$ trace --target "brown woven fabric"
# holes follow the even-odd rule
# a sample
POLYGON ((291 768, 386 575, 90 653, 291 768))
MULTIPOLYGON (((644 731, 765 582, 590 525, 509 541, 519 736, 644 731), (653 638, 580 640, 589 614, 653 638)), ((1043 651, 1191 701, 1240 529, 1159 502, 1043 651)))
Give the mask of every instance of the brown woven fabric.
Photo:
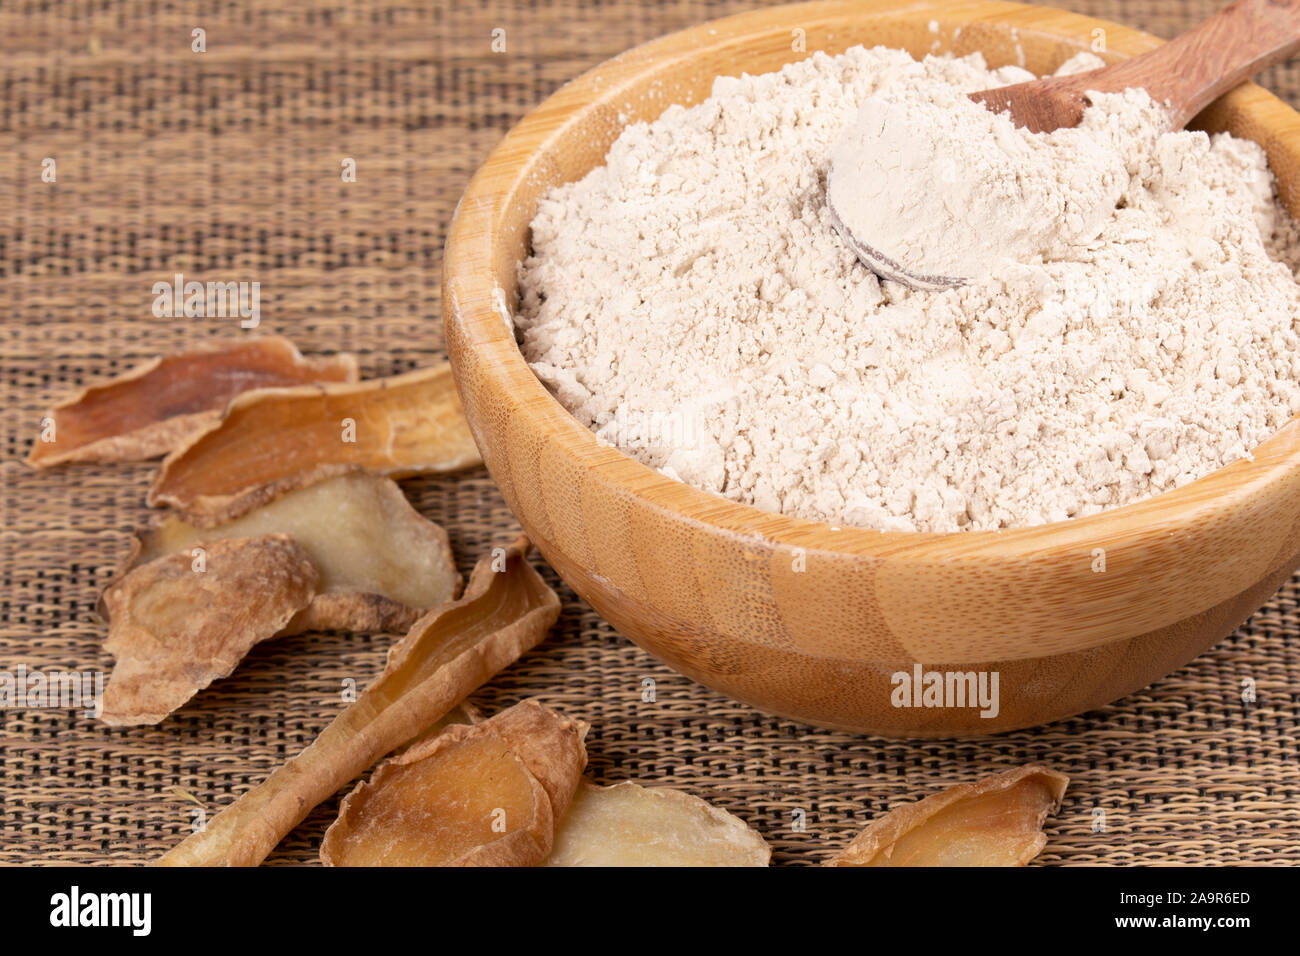
MULTIPOLYGON (((634 43, 754 4, 719 0, 500 1, 483 13, 459 3, 276 0, 195 6, 109 0, 94 5, 20 0, 0 7, 0 430, 0 669, 109 669, 93 604, 131 530, 151 517, 143 499, 153 466, 77 466, 36 474, 22 463, 45 408, 78 385, 204 338, 236 334, 235 319, 155 319, 151 286, 181 271, 187 279, 261 282, 263 331, 287 334, 307 352, 356 351, 367 377, 404 370, 442 358, 438 281, 445 230, 466 181, 506 128, 565 80, 634 43), (57 183, 40 181, 43 158, 56 159, 57 183), (345 157, 357 160, 357 182, 340 182, 345 157), (206 29, 207 53, 191 52, 194 28, 206 29), (506 53, 490 51, 493 28, 505 28, 506 53)), ((1050 823, 1045 863, 1263 863, 1300 861, 1300 779, 1296 751, 1300 582, 1291 582, 1241 630, 1184 669, 1114 706, 1042 729, 975 741, 907 743, 822 731, 766 716, 679 677, 627 642, 564 587, 565 613, 550 640, 475 696, 490 711, 532 694, 590 723, 591 772, 601 780, 636 778, 682 787, 741 815, 768 836, 778 863, 816 863, 891 804, 1014 764, 1040 759, 1072 776, 1064 808, 1050 823), (1258 702, 1242 703, 1244 680, 1254 680, 1258 702), (656 701, 642 701, 644 679, 656 681, 656 701)), ((193 806, 171 790, 182 787, 213 813, 306 745, 339 710, 344 679, 363 684, 379 671, 390 638, 317 634, 273 641, 159 727, 113 730, 70 710, 0 710, 0 862, 137 862, 159 854, 188 834, 193 806)), ((405 484, 420 510, 447 526, 463 567, 516 528, 485 472, 405 484)), ((1216 2, 1073 0, 1073 8, 1170 35, 1210 13, 1216 2)), ((336 804, 320 807, 278 850, 271 862, 310 862, 336 804)), ((1293 104, 1300 103, 1300 60, 1263 80, 1293 104)))

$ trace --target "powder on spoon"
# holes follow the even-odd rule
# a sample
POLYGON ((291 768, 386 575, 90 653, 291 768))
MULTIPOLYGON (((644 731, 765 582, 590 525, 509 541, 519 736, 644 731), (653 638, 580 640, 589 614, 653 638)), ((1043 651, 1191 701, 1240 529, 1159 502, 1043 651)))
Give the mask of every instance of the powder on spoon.
POLYGON ((1004 260, 1060 259, 1072 255, 1073 248, 1097 238, 1130 182, 1123 156, 1132 153, 1130 139, 1149 130, 1108 125, 1109 110, 1093 110, 1083 128, 1060 129, 1041 136, 1015 126, 1008 115, 991 111, 953 87, 890 88, 868 98, 834 147, 827 189, 828 200, 855 241, 868 245, 912 275, 952 277, 959 280, 991 273, 1004 260))
MULTIPOLYGON (((537 375, 575 416, 599 435, 662 473, 738 502, 841 525, 928 532, 1013 527, 1088 515, 1182 485, 1245 455, 1300 409, 1300 291, 1289 263, 1300 258, 1296 226, 1278 203, 1262 149, 1253 142, 1197 132, 1163 132, 1164 113, 1139 91, 1099 97, 1077 133, 1091 155, 1118 157, 1102 178, 1118 197, 1095 217, 1045 213, 1042 220, 1060 231, 1011 256, 994 257, 986 273, 944 293, 914 292, 869 273, 832 229, 826 207, 826 178, 835 144, 870 98, 941 106, 962 94, 1032 78, 1017 67, 988 71, 981 57, 913 59, 903 51, 855 48, 836 58, 819 53, 772 74, 717 79, 709 100, 627 128, 609 150, 605 165, 543 197, 532 225, 532 254, 520 267, 522 350, 537 375)), ((1067 179, 1079 156, 1049 151, 1067 179)), ((1066 66, 1078 70, 1100 65, 1085 54, 1066 66)), ((963 141, 963 124, 953 123, 949 139, 963 141)))

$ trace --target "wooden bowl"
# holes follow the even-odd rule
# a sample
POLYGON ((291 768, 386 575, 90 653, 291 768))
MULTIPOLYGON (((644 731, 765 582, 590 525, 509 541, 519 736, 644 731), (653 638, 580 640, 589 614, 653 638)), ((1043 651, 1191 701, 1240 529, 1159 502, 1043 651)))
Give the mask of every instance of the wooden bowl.
MULTIPOLYGON (((531 372, 517 347, 509 315, 539 193, 596 167, 626 122, 656 118, 668 105, 705 99, 715 76, 768 72, 819 49, 834 54, 859 43, 904 48, 913 53, 983 51, 992 67, 1019 61, 1038 74, 1104 39, 1107 59, 1147 51, 1160 40, 1115 24, 1044 8, 997 2, 906 4, 867 2, 788 5, 711 22, 633 49, 565 85, 519 123, 476 174, 458 207, 446 248, 443 289, 446 336, 464 407, 488 468, 520 523, 556 571, 615 628, 683 674, 758 708, 815 724, 892 736, 929 737, 982 734, 1038 724, 1094 708, 1134 691, 1194 658, 1256 611, 1300 563, 1300 425, 1293 419, 1254 455, 1173 492, 1091 517, 1004 532, 894 533, 845 528, 768 513, 672 481, 597 439, 559 404, 531 372), (971 707, 895 707, 893 675, 919 663, 926 672, 997 672, 1000 708, 992 718, 971 707)), ((1264 145, 1293 212, 1300 161, 1300 116, 1261 88, 1247 85, 1212 105, 1198 125, 1250 137, 1264 145)))

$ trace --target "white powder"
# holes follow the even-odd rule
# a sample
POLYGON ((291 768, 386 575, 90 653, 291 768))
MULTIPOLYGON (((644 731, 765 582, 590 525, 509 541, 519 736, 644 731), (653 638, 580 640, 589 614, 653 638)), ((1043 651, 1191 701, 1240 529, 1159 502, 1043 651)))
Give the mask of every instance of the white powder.
POLYGON ((833 149, 827 196, 852 236, 912 275, 961 279, 992 273, 1005 259, 1022 262, 1075 256, 1074 248, 1098 237, 1130 182, 1124 159, 1145 152, 1163 118, 1142 93, 1132 100, 1136 108, 1113 102, 1089 113, 1082 128, 1060 129, 1044 136, 1016 127, 1007 114, 990 111, 950 85, 929 84, 886 89, 868 99, 833 149))
POLYGON ((1079 134, 1117 145, 1124 167, 1117 203, 1095 230, 1091 224, 1019 263, 998 259, 987 274, 942 293, 913 292, 877 278, 859 263, 830 226, 824 192, 833 146, 871 95, 942 98, 1030 78, 1019 68, 986 71, 981 58, 913 60, 901 51, 855 49, 835 59, 819 54, 774 74, 717 79, 710 99, 690 109, 671 107, 656 123, 631 125, 610 149, 606 165, 544 197, 532 226, 533 255, 520 266, 522 347, 535 372, 573 414, 603 437, 661 472, 730 499, 835 524, 934 531, 1021 526, 1085 515, 1176 487, 1241 457, 1300 409, 1300 292, 1289 264, 1300 245, 1294 225, 1277 204, 1262 150, 1252 142, 1191 132, 1158 134, 1160 114, 1143 94, 1103 97, 1079 134))

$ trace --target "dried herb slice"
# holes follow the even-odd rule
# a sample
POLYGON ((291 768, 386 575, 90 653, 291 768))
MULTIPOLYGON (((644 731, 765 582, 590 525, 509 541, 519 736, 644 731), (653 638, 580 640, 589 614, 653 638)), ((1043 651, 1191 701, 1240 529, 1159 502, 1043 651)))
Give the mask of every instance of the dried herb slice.
POLYGON ((401 634, 408 630, 423 613, 422 609, 408 606, 380 594, 362 592, 318 593, 309 605, 293 617, 279 635, 285 636, 322 631, 339 631, 355 633, 376 633, 401 634))
POLYGON ((187 553, 174 553, 143 565, 128 574, 106 598, 112 618, 105 648, 117 659, 103 700, 102 720, 111 725, 156 724, 213 681, 229 675, 252 646, 277 634, 316 595, 318 573, 303 549, 285 534, 215 541, 198 561, 187 553))
POLYGON ((1069 781, 1067 775, 1036 765, 1029 765, 963 784, 894 809, 873 822, 826 865, 841 866, 1022 866, 1034 858, 1047 842, 1041 828, 1047 816, 1058 809, 1069 781))
POLYGON ((158 861, 162 865, 257 865, 311 809, 388 753, 412 740, 476 689, 540 641, 559 616, 560 599, 526 560, 528 540, 523 538, 478 562, 462 598, 426 614, 392 650, 384 673, 350 705, 305 750, 210 821, 204 831, 192 835, 158 861))
POLYGON ((582 742, 586 726, 532 701, 525 701, 479 724, 452 726, 381 765, 368 782, 360 783, 344 801, 321 846, 321 860, 328 866, 532 866, 544 861, 552 847, 556 819, 562 818, 577 788, 587 758, 582 742))
POLYGON ((406 632, 422 613, 453 598, 461 585, 445 530, 416 512, 394 481, 361 471, 331 478, 290 492, 230 522, 213 528, 200 528, 173 516, 140 536, 106 593, 132 568, 166 554, 191 549, 216 540, 274 533, 288 534, 303 547, 320 573, 320 594, 290 621, 282 633, 335 629, 363 632, 406 632))
POLYGON ((149 493, 149 504, 176 507, 190 522, 208 527, 229 520, 271 500, 289 489, 303 487, 329 476, 359 468, 392 477, 457 470, 482 463, 459 403, 450 367, 446 364, 393 377, 346 385, 316 385, 244 393, 232 401, 220 423, 197 435, 166 458, 149 493))
POLYGON ((28 463, 41 468, 67 462, 113 462, 141 460, 166 454, 194 435, 219 422, 223 408, 238 394, 255 389, 295 386, 312 382, 354 383, 358 376, 356 358, 345 353, 319 358, 305 358, 289 340, 277 336, 215 342, 186 352, 153 359, 113 379, 89 387, 54 406, 32 448, 28 463))
POLYGON ((645 787, 630 781, 604 787, 586 783, 580 788, 558 830, 547 866, 768 866, 771 850, 762 837, 742 820, 688 793, 663 787, 645 787))

